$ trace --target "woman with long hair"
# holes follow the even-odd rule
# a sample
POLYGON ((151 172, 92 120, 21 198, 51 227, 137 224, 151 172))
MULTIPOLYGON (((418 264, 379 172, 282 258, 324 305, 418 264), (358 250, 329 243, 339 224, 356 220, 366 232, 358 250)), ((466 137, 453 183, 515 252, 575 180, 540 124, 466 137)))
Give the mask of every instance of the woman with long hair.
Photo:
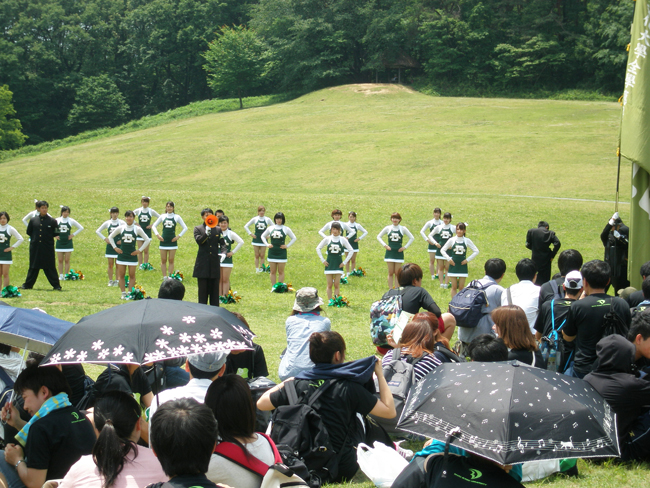
POLYGON ((209 468, 206 476, 215 483, 228 485, 239 488, 257 488, 261 486, 262 478, 239 464, 235 459, 246 462, 258 460, 267 465, 272 465, 275 461, 275 451, 273 442, 267 435, 255 433, 256 417, 256 412, 248 383, 241 376, 230 374, 218 378, 210 385, 205 398, 205 403, 214 413, 218 426, 219 443, 211 459, 209 468), (244 453, 243 458, 237 455, 244 453))
POLYGON ((516 305, 506 305, 498 308, 493 311, 491 315, 494 324, 493 328, 497 335, 502 338, 509 350, 508 360, 516 360, 542 369, 546 369, 547 365, 539 349, 536 341, 530 330, 529 324, 525 313, 523 309, 516 305))
POLYGON ((98 400, 94 409, 94 422, 98 437, 91 455, 81 457, 79 461, 72 466, 62 482, 63 486, 75 487, 82 486, 88 488, 138 488, 167 479, 159 462, 151 450, 137 445, 141 430, 141 409, 137 401, 129 394, 119 391, 110 391, 98 400))

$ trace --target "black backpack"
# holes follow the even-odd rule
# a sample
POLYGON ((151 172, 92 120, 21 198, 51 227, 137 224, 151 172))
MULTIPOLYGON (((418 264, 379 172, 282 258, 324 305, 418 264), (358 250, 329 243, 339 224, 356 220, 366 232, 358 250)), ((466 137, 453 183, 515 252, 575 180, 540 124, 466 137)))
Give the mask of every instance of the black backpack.
MULTIPOLYGON (((618 316, 615 312, 610 310, 610 312, 606 313, 603 318, 602 328, 603 332, 602 336, 603 338, 613 334, 620 335, 626 337, 628 332, 629 328, 625 321, 618 316)), ((610 307, 611 309, 611 302, 610 307)))
MULTIPOLYGON (((312 394, 299 402, 294 381, 288 381, 283 384, 289 401, 289 405, 278 406, 273 412, 270 436, 276 445, 284 463, 313 488, 336 478, 338 474, 338 465, 340 458, 332 446, 329 434, 320 415, 314 405, 322 395, 326 391, 334 384, 336 380, 328 380, 312 394)), ((343 443, 347 443, 347 435, 343 443)))
POLYGON ((454 317, 458 326, 469 328, 475 328, 478 324, 483 315, 483 307, 488 304, 487 296, 485 290, 489 287, 497 283, 491 282, 484 285, 477 280, 474 280, 465 288, 457 293, 452 299, 449 304, 449 311, 454 317))

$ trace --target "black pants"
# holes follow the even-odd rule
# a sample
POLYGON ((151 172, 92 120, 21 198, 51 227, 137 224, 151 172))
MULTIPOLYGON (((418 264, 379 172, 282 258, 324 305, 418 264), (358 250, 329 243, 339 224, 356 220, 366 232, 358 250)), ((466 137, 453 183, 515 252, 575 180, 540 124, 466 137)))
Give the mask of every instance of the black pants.
POLYGON ((40 269, 42 269, 51 286, 56 289, 60 288, 59 276, 54 263, 50 266, 42 268, 30 267, 25 281, 22 287, 26 289, 31 289, 36 282, 39 274, 40 269))
POLYGON ((198 288, 198 302, 204 304, 208 304, 208 297, 209 299, 209 304, 215 306, 219 306, 220 301, 219 298, 219 286, 220 278, 197 278, 198 288))
POLYGON ((618 433, 621 439, 621 458, 625 461, 632 460, 647 461, 650 457, 650 412, 648 411, 641 415, 631 427, 628 432, 618 433))
POLYGON ((535 283, 539 286, 551 280, 551 262, 552 261, 548 260, 543 261, 535 262, 537 269, 537 275, 535 283))

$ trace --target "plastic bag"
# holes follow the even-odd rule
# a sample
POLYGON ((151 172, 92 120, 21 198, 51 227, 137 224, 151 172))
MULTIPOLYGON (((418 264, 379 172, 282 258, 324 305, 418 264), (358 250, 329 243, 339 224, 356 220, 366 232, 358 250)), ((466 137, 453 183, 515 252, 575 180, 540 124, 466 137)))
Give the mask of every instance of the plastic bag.
POLYGON ((375 441, 372 448, 361 442, 357 447, 357 458, 359 466, 365 475, 379 488, 390 488, 397 477, 408 464, 408 462, 394 450, 382 443, 375 441))

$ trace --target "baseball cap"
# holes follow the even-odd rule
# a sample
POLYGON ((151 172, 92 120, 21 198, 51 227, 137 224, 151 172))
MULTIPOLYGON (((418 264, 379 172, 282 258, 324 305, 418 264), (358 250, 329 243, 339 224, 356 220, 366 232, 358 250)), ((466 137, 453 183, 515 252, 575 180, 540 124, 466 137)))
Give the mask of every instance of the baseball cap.
POLYGON ((570 272, 566 276, 564 281, 564 285, 566 289, 577 290, 583 288, 583 281, 581 273, 575 270, 570 272))
POLYGON ((210 373, 211 372, 218 372, 225 363, 229 353, 226 351, 222 352, 206 353, 189 356, 188 360, 191 365, 201 371, 210 373))

